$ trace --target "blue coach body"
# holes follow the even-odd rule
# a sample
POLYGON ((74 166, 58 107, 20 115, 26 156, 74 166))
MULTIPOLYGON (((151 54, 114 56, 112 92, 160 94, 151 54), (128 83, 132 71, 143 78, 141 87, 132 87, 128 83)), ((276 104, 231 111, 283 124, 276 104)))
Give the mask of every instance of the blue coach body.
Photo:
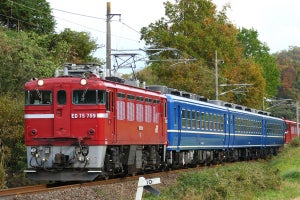
POLYGON ((222 150, 239 148, 254 148, 277 147, 283 146, 284 140, 285 125, 283 120, 269 116, 243 110, 231 108, 174 95, 166 94, 168 102, 168 145, 167 150, 176 150, 177 152, 187 150, 213 150, 218 149, 222 150))

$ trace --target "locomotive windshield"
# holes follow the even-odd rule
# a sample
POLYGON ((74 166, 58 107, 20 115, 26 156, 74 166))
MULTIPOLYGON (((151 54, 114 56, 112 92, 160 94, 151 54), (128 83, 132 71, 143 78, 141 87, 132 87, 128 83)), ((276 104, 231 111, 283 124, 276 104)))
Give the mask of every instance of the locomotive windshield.
POLYGON ((105 91, 101 90, 88 90, 88 88, 85 90, 74 90, 73 93, 73 104, 105 104, 105 91))
POLYGON ((52 92, 47 90, 41 90, 35 89, 37 90, 31 90, 25 91, 25 104, 28 105, 45 105, 52 104, 52 92))

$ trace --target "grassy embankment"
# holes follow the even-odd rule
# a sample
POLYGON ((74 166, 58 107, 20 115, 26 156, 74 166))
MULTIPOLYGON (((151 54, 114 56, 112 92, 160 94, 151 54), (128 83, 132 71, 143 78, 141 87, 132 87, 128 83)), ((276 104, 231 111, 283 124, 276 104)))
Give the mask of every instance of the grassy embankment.
POLYGON ((182 174, 177 181, 175 186, 161 190, 161 195, 155 197, 148 193, 144 195, 144 199, 156 199, 190 200, 227 199, 250 200, 264 199, 277 200, 300 199, 300 139, 298 138, 284 148, 284 150, 277 156, 269 160, 263 160, 256 162, 243 162, 212 168, 198 172, 193 172, 186 174, 182 174))

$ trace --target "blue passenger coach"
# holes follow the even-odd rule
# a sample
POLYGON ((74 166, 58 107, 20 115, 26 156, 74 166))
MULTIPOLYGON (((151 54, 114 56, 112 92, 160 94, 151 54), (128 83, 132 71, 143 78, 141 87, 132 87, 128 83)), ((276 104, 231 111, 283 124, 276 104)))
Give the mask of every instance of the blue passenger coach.
POLYGON ((210 158, 214 160, 222 159, 226 157, 232 159, 248 159, 260 157, 269 153, 276 154, 278 148, 284 144, 284 140, 285 124, 283 120, 266 115, 256 113, 250 109, 244 109, 243 107, 233 108, 223 106, 170 94, 166 94, 168 103, 168 145, 167 150, 175 152, 173 154, 184 152, 186 153, 193 152, 193 156, 202 157, 209 154, 210 158))

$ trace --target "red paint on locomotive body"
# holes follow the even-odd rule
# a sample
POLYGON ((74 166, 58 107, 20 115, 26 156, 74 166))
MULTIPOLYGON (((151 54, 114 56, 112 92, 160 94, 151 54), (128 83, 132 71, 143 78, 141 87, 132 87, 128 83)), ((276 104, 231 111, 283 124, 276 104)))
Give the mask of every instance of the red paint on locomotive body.
POLYGON ((83 78, 69 77, 57 77, 51 78, 43 79, 43 84, 39 85, 37 80, 27 82, 25 86, 26 93, 25 112, 25 143, 27 146, 42 145, 47 145, 60 146, 71 145, 77 142, 86 145, 105 145, 150 144, 166 144, 167 140, 166 113, 166 97, 160 94, 140 88, 125 85, 104 80, 94 77, 87 79, 85 84, 80 84, 83 78))
POLYGON ((289 143, 293 138, 297 136, 297 125, 296 127, 297 122, 289 120, 284 120, 286 124, 285 142, 285 144, 289 143))

